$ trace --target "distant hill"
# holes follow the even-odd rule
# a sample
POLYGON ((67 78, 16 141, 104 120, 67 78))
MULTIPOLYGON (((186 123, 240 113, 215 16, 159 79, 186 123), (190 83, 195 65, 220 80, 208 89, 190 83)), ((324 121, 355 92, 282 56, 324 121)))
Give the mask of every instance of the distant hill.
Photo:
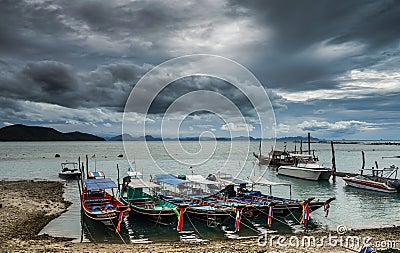
MULTIPOLYGON (((308 139, 308 138, 306 135, 305 137, 301 136, 294 136, 292 137, 282 137, 275 139, 278 141, 298 141, 302 140, 303 141, 307 141, 308 139)), ((319 141, 320 139, 311 136, 310 139, 310 141, 319 141)))
MULTIPOLYGON (((176 140, 183 141, 216 141, 214 140, 221 141, 259 141, 261 138, 255 138, 251 136, 242 136, 230 138, 228 137, 218 137, 214 138, 210 137, 203 137, 195 136, 189 137, 169 138, 153 137, 152 135, 148 135, 137 137, 133 137, 129 134, 125 134, 116 136, 109 138, 108 137, 108 141, 123 141, 121 140, 130 141, 145 141, 143 140, 150 141, 178 141, 176 140)), ((294 136, 292 137, 282 137, 275 139, 278 141, 289 141, 300 142, 300 140, 307 141, 307 136, 303 137, 304 136, 294 136)), ((314 142, 320 141, 320 139, 311 136, 311 141, 314 142)), ((274 139, 267 138, 266 140, 272 140, 274 139)))
POLYGON ((56 130, 52 128, 36 126, 29 126, 18 124, 4 127, 0 129, 0 141, 105 141, 105 139, 97 136, 85 133, 77 132, 63 133, 56 130))
POLYGON ((130 134, 122 134, 124 135, 119 135, 109 138, 108 141, 123 141, 121 140, 128 141, 133 141, 137 139, 137 138, 132 137, 130 134))

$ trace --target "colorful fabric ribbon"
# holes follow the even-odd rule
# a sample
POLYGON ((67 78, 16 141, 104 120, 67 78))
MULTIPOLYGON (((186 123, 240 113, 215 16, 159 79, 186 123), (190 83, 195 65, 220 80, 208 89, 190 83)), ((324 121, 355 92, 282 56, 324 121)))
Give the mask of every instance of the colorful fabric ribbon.
POLYGON ((119 211, 118 222, 116 229, 116 232, 119 233, 120 231, 120 227, 122 220, 123 216, 123 212, 121 211, 120 213, 119 211))
POLYGON ((309 201, 307 200, 305 201, 304 201, 300 203, 302 206, 303 207, 301 221, 300 219, 300 224, 304 224, 305 227, 308 227, 309 216, 311 211, 309 205, 309 201))
POLYGON ((180 232, 181 232, 183 228, 183 224, 184 216, 183 218, 184 213, 186 210, 186 208, 182 207, 177 207, 174 211, 177 215, 178 216, 178 220, 177 231, 180 232))
POLYGON ((236 215, 235 228, 235 232, 236 232, 240 231, 241 219, 242 213, 242 209, 236 209, 236 215))
POLYGON ((272 205, 269 205, 268 217, 267 219, 268 227, 271 227, 272 223, 273 213, 273 209, 272 205))

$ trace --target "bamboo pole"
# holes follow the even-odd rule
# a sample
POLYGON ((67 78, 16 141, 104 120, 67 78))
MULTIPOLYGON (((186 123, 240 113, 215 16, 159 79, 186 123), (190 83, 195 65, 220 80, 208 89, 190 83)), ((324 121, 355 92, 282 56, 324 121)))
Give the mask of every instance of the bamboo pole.
POLYGON ((333 141, 331 141, 332 158, 332 164, 333 178, 333 182, 336 182, 336 168, 335 153, 334 148, 333 141))

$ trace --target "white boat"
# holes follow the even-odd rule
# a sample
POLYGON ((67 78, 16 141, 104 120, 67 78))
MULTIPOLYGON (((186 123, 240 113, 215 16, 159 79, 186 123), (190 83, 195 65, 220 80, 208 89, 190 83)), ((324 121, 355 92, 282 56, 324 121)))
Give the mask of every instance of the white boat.
POLYGON ((368 178, 364 176, 358 175, 359 176, 351 177, 344 177, 343 179, 346 183, 346 185, 361 189, 370 190, 388 193, 397 193, 398 191, 395 187, 389 186, 390 185, 386 182, 377 182, 368 178))
POLYGON ((286 165, 278 167, 277 174, 280 175, 298 178, 315 181, 320 180, 329 180, 332 173, 332 169, 323 167, 316 162, 311 155, 297 154, 291 154, 295 163, 292 165, 286 165))
MULTIPOLYGON (((346 185, 357 188, 387 193, 395 193, 400 192, 400 180, 396 179, 397 175, 398 168, 393 165, 389 168, 379 169, 371 169, 373 175, 371 176, 358 175, 353 177, 344 177, 343 180, 345 181, 346 185), (388 172, 391 174, 387 177, 384 177, 384 172, 388 172), (395 178, 389 178, 395 173, 395 178)), ((363 173, 364 169, 361 169, 362 173, 363 173)))
POLYGON ((59 177, 65 179, 75 179, 80 177, 81 176, 81 172, 77 169, 78 163, 74 162, 63 162, 65 163, 61 163, 61 172, 59 172, 59 177))

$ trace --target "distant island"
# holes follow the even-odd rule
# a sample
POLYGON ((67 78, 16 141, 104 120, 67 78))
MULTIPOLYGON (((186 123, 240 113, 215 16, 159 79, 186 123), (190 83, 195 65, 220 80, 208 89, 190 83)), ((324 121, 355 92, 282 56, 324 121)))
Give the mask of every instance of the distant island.
POLYGON ((17 124, 4 127, 0 129, 0 141, 105 141, 105 139, 94 135, 85 133, 77 132, 63 133, 56 130, 52 128, 36 126, 28 126, 20 124, 17 124))
MULTIPOLYGON (((92 134, 78 132, 78 131, 66 133, 63 133, 52 128, 37 126, 28 126, 20 124, 6 126, 0 129, 0 141, 74 141, 145 141, 199 141, 260 141, 262 138, 255 138, 251 136, 225 137, 215 137, 217 138, 194 136, 190 137, 168 138, 161 138, 163 137, 149 135, 134 137, 129 134, 124 133, 124 134, 106 138, 99 137, 92 134)), ((291 141, 298 142, 301 140, 306 141, 308 137, 299 136, 294 137, 284 137, 276 138, 277 141, 291 141)), ((311 142, 323 142, 317 138, 311 137, 311 142)), ((274 140, 269 138, 264 140, 274 140)))
MULTIPOLYGON (((168 138, 154 137, 151 135, 147 135, 138 137, 134 137, 129 134, 124 133, 123 135, 119 135, 106 139, 109 141, 145 141, 143 140, 150 141, 200 141, 198 140, 205 141, 211 141, 215 140, 220 141, 260 141, 262 138, 255 138, 251 136, 240 136, 231 138, 227 137, 218 137, 214 138, 210 137, 202 137, 196 136, 190 137, 168 138)), ((277 141, 292 141, 296 142, 302 140, 307 142, 307 137, 299 136, 294 137, 286 137, 276 138, 277 141)), ((316 142, 320 140, 317 138, 311 137, 311 142, 316 142)), ((263 140, 273 140, 269 138, 263 140)))

